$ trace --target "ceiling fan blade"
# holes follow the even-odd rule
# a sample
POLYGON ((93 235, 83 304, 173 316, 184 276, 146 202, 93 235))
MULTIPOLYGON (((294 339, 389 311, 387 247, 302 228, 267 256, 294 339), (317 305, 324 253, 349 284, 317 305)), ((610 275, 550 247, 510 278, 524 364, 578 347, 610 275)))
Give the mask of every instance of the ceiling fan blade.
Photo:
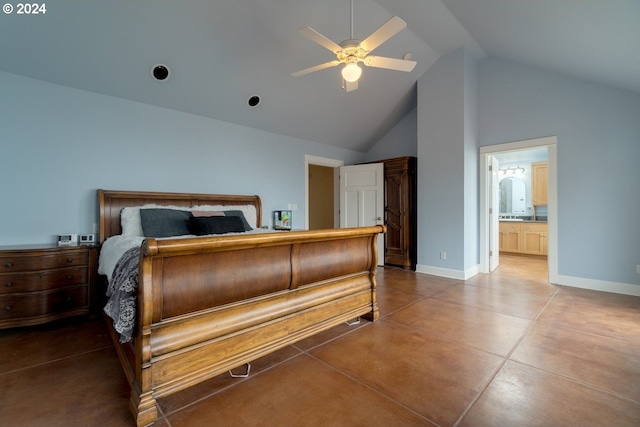
POLYGON ((345 92, 350 92, 356 90, 358 87, 358 83, 357 79, 355 82, 349 82, 343 79, 342 83, 342 87, 345 92))
POLYGON ((397 16, 393 16, 365 39, 361 42, 359 46, 366 51, 370 52, 385 42, 407 26, 406 22, 397 16))
POLYGON ((328 62, 311 67, 292 73, 292 76, 297 77, 317 71, 327 68, 333 67, 339 65, 341 61, 335 60, 328 62))
POLYGON ((305 27, 298 30, 299 33, 329 50, 335 54, 336 54, 342 50, 342 47, 336 43, 319 33, 315 30, 309 27, 305 27))
POLYGON ((402 71, 409 72, 413 70, 417 63, 416 61, 410 60, 401 59, 384 57, 374 56, 367 56, 363 62, 366 66, 402 71))

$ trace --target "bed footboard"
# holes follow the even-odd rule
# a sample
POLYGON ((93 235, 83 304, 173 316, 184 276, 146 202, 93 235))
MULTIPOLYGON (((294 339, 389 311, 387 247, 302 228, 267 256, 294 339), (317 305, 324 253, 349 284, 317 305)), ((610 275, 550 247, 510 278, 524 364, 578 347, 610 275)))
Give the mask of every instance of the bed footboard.
POLYGON ((147 239, 141 253, 138 296, 138 313, 134 355, 127 356, 120 350, 121 360, 135 360, 130 369, 132 394, 130 404, 138 426, 150 425, 157 419, 156 399, 189 387, 341 323, 362 316, 374 322, 379 316, 376 297, 377 235, 385 231, 384 225, 360 228, 276 233, 205 238, 160 240, 147 239))

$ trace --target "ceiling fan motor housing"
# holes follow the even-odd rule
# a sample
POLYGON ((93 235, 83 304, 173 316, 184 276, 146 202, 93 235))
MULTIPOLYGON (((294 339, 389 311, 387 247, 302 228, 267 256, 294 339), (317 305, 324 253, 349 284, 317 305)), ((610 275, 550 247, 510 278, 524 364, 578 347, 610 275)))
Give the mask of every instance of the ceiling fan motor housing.
POLYGON ((356 62, 363 62, 367 54, 368 53, 359 46, 362 41, 354 39, 348 39, 339 44, 343 50, 336 52, 337 59, 341 62, 345 63, 356 62), (349 58, 355 58, 350 60, 349 58))

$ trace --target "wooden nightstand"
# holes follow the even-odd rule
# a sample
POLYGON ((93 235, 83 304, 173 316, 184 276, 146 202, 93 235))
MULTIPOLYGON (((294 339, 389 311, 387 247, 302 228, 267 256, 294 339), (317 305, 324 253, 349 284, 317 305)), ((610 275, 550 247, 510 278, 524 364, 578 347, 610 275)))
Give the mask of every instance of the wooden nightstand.
POLYGON ((97 262, 98 246, 58 247, 54 245, 25 245, 23 246, 0 246, 0 329, 4 328, 39 324, 71 316, 88 314, 91 306, 97 274, 97 262))

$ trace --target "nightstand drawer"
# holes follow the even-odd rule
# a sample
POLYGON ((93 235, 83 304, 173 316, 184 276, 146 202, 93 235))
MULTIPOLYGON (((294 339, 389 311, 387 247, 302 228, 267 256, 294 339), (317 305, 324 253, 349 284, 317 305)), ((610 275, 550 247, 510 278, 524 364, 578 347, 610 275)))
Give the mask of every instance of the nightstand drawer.
POLYGON ((9 274, 0 274, 0 295, 4 294, 37 291, 52 289, 73 285, 88 284, 88 271, 86 267, 77 267, 75 268, 68 268, 33 272, 9 274))
POLYGON ((61 268, 75 266, 86 266, 88 262, 88 252, 84 250, 73 251, 69 250, 62 253, 55 253, 45 254, 45 253, 29 255, 0 256, 0 273, 4 273, 28 271, 51 269, 52 268, 61 268))
POLYGON ((60 247, 54 244, 0 246, 0 329, 40 324, 67 317, 87 314, 97 301, 94 287, 96 282, 98 250, 97 246, 60 247))
POLYGON ((73 311, 88 312, 89 308, 88 291, 88 286, 65 288, 50 292, 45 292, 33 294, 17 294, 0 296, 0 321, 15 320, 30 318, 36 318, 42 316, 48 316, 73 311))

